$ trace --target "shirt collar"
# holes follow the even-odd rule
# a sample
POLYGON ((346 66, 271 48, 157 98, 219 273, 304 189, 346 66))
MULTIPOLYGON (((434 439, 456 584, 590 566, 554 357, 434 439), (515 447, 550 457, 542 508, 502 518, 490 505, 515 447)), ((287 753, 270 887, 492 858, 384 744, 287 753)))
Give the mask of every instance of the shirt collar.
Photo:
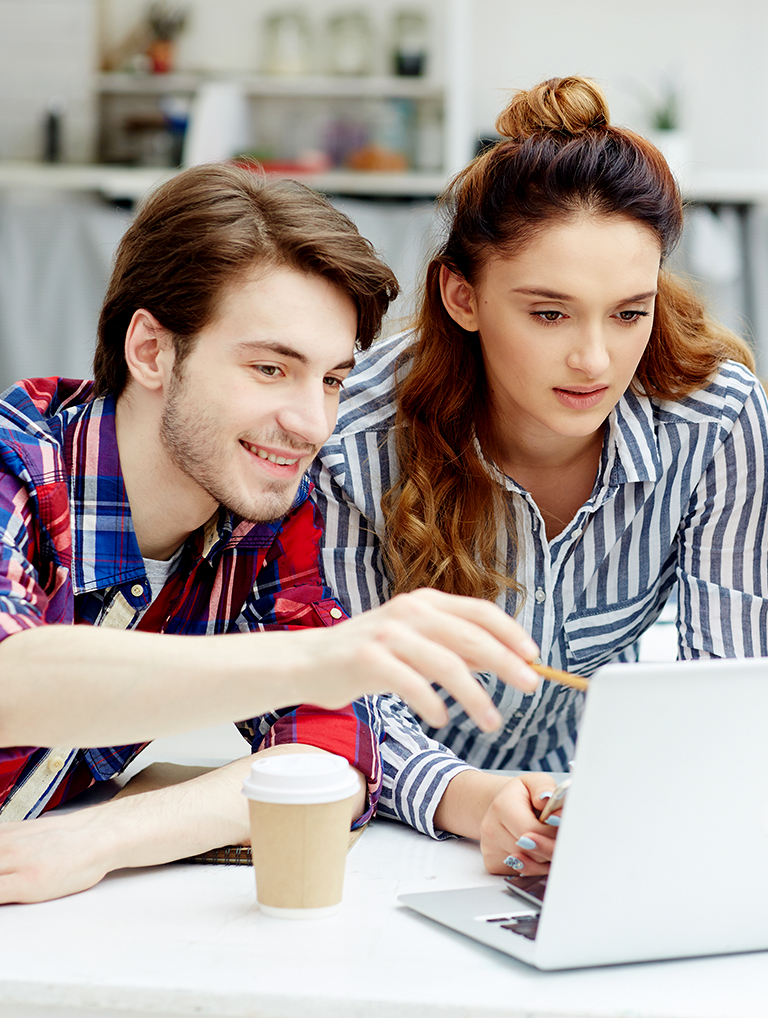
POLYGON ((72 576, 73 587, 76 594, 110 587, 145 577, 145 568, 134 530, 119 458, 115 428, 115 398, 107 395, 84 405, 70 423, 66 430, 65 451, 70 481, 70 509, 73 547, 72 576))
POLYGON ((660 480, 663 470, 656 429, 656 423, 652 401, 647 396, 639 396, 628 390, 621 398, 610 415, 606 446, 615 450, 610 482, 614 484, 651 481, 656 482, 660 480))

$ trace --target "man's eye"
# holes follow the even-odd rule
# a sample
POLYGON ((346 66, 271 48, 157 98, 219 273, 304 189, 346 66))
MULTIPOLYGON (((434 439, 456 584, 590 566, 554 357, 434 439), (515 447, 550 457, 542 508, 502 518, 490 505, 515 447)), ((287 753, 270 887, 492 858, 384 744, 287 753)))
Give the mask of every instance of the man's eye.
POLYGON ((324 385, 334 388, 341 388, 344 384, 342 379, 331 376, 326 376, 324 379, 324 385))
POLYGON ((278 374, 280 369, 276 365, 264 364, 260 364, 255 366, 255 367, 258 372, 270 377, 274 377, 278 374))

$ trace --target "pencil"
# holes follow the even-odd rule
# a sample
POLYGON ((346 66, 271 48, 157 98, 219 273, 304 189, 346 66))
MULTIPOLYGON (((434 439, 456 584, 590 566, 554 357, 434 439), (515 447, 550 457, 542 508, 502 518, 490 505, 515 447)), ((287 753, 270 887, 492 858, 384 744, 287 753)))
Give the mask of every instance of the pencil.
POLYGON ((583 691, 587 690, 589 686, 588 679, 538 663, 530 663, 533 670, 546 679, 552 681, 583 691))

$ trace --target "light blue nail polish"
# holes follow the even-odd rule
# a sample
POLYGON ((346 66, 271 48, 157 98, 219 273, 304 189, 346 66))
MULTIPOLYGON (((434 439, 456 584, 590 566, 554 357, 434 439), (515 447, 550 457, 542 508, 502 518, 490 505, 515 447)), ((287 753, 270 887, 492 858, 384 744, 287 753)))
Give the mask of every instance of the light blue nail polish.
POLYGON ((542 793, 541 793, 539 797, 540 800, 546 800, 550 798, 554 792, 550 791, 546 791, 542 793))
POLYGON ((534 850, 537 848, 536 842, 532 839, 526 836, 522 836, 521 838, 517 840, 516 845, 521 848, 529 851, 534 850))
POLYGON ((552 815, 547 819, 545 821, 546 824, 556 827, 560 825, 561 821, 560 817, 556 815, 552 815))
POLYGON ((524 864, 522 860, 514 856, 510 855, 503 860, 503 864, 516 871, 520 871, 524 868, 524 864))

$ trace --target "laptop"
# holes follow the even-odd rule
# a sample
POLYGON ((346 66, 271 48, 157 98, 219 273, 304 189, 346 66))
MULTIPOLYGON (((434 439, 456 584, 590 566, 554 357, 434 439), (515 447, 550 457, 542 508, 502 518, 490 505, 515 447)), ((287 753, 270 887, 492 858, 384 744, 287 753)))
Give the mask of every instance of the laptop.
POLYGON ((538 968, 551 970, 732 953, 768 949, 768 658, 608 665, 591 679, 551 869, 545 881, 526 880, 516 892, 505 878, 490 886, 401 895, 398 899, 410 909, 538 968))

